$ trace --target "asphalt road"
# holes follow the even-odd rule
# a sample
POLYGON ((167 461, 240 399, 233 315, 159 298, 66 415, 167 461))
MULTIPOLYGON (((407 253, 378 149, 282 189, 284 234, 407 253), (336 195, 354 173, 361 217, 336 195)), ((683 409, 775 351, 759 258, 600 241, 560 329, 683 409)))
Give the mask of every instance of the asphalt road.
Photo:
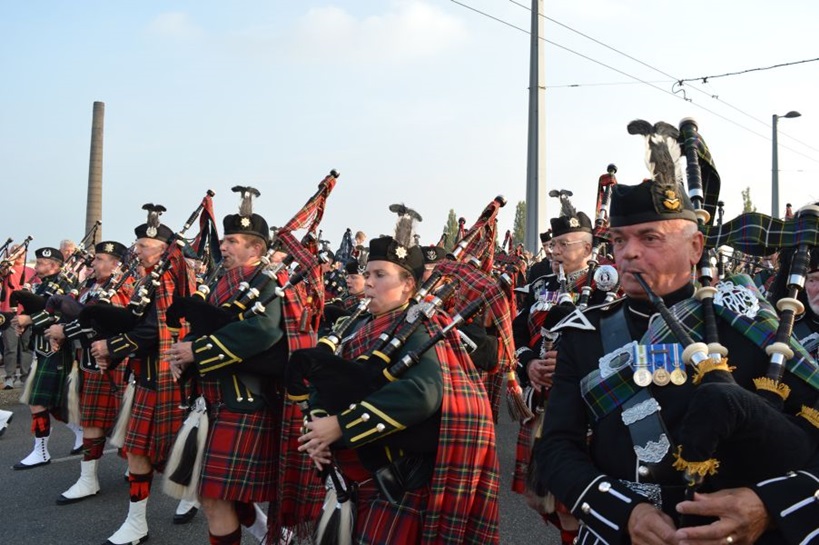
MULTIPOLYGON (((53 420, 49 448, 52 458, 51 464, 27 471, 13 471, 12 466, 29 454, 33 445, 28 408, 18 402, 20 390, 0 391, 0 408, 14 411, 14 420, 0 440, 0 505, 3 515, 0 519, 0 545, 101 545, 119 526, 127 514, 128 488, 123 476, 127 464, 108 448, 99 465, 100 492, 94 497, 72 505, 58 506, 55 501, 59 494, 70 487, 79 476, 80 455, 69 456, 73 443, 73 433, 60 423, 53 420)), ((502 473, 502 485, 500 499, 501 543, 511 545, 551 545, 559 543, 558 534, 525 505, 522 497, 510 491, 517 427, 504 412, 497 430, 497 443, 502 473)), ((204 517, 201 511, 188 525, 173 525, 171 521, 177 502, 161 492, 161 476, 154 480, 154 489, 148 504, 150 543, 156 545, 207 544, 207 531, 204 517)), ((247 534, 241 543, 251 545, 257 542, 247 534)))

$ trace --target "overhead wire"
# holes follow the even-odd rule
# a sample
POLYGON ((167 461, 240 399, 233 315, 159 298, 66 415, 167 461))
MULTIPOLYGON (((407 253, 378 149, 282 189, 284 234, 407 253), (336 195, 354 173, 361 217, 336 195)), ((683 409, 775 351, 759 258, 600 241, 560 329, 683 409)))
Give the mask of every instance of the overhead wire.
MULTIPOLYGON (((686 82, 702 81, 704 83, 709 79, 741 74, 816 61, 819 59, 812 59, 775 65, 768 67, 751 69, 714 76, 707 76, 699 78, 678 78, 629 54, 622 51, 553 18, 539 12, 539 16, 551 22, 595 43, 627 58, 645 67, 655 71, 669 78, 681 87, 686 82)), ((719 98, 718 94, 713 94, 693 86, 688 87, 713 99, 741 114, 771 129, 771 124, 750 114, 735 106, 719 98)), ((818 149, 779 130, 779 136, 784 136, 818 153, 818 149)), ((507 0, 511 3, 531 12, 530 7, 515 0, 507 0)), ((784 148, 815 161, 819 161, 801 153, 785 145, 779 144, 784 148)), ((772 138, 753 132, 769 140, 772 138)))

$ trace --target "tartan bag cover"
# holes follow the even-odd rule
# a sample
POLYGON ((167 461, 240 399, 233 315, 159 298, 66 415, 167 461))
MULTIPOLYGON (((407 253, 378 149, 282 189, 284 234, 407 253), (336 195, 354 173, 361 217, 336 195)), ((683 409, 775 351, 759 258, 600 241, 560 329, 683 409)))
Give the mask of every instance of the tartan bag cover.
MULTIPOLYGON (((171 244, 168 258, 172 261, 171 269, 160 277, 155 297, 159 335, 158 358, 158 375, 156 381, 156 403, 153 426, 154 439, 151 443, 153 448, 150 458, 155 464, 164 462, 171 449, 176 433, 181 425, 184 416, 179 408, 180 402, 180 393, 171 373, 170 365, 165 356, 173 341, 172 334, 166 323, 166 312, 172 303, 174 294, 186 296, 195 291, 195 280, 193 271, 188 268, 180 248, 175 244, 171 244)), ((182 339, 187 332, 184 323, 178 337, 182 339)))

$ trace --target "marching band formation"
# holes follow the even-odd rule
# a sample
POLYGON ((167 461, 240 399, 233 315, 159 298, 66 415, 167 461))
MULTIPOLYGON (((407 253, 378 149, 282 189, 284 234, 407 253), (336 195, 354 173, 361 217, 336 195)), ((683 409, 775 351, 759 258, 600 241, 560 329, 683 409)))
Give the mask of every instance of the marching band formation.
MULTIPOLYGON (((97 467, 107 441, 127 460, 130 492, 126 517, 104 543, 114 545, 144 543, 150 535, 146 510, 156 472, 162 475, 161 491, 180 501, 173 522, 188 523, 200 507, 207 518, 209 544, 239 544, 244 533, 268 544, 499 544, 499 476, 494 432, 503 400, 520 426, 512 486, 568 544, 800 544, 819 543, 819 237, 819 205, 807 205, 779 220, 751 212, 723 222, 719 174, 693 119, 678 126, 634 120, 627 130, 646 139, 649 177, 637 185, 617 184, 614 164, 600 178, 593 217, 573 208, 570 190, 552 191, 561 209, 541 238, 544 259, 534 262, 510 243, 497 246, 497 214, 507 201, 493 198, 470 228, 462 217, 457 240, 422 247, 413 229, 421 214, 403 204, 389 207, 398 216, 393 235, 370 239, 348 229, 335 255, 317 233, 325 207, 340 175, 333 170, 293 218, 278 229, 252 210, 258 189, 236 185, 240 208, 217 224, 210 190, 179 232, 162 223, 163 205, 149 203, 133 244, 95 240, 95 226, 72 251, 41 246, 33 270, 25 266, 30 239, 2 245, 0 312, 7 380, 18 363, 26 384, 20 401, 30 407, 34 449, 13 468, 27 471, 48 464, 52 417, 74 429, 82 457, 78 481, 55 497, 58 505, 75 503, 100 493, 97 467)), ((0 435, 12 413, 0 410, 0 435)))

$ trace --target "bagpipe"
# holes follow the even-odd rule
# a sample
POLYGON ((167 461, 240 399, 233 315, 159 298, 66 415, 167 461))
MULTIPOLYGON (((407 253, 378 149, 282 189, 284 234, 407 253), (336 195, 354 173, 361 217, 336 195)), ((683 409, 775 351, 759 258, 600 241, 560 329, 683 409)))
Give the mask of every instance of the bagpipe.
POLYGON ((757 392, 747 390, 736 383, 728 365, 728 350, 720 344, 714 300, 718 290, 711 285, 714 278, 708 253, 704 251, 698 269, 700 287, 695 294, 701 305, 704 325, 704 342, 695 342, 679 319, 662 301, 638 273, 632 273, 659 312, 673 335, 684 347, 682 358, 694 373, 693 382, 696 386, 682 421, 674 465, 683 475, 688 497, 692 498, 707 476, 716 474, 721 462, 715 458, 717 451, 752 454, 754 464, 745 464, 747 482, 757 482, 803 467, 816 450, 818 414, 816 407, 804 407, 798 415, 789 414, 782 409, 790 390, 782 381, 786 361, 794 357, 790 342, 794 317, 804 309, 795 296, 804 285, 809 247, 816 236, 816 229, 819 224, 819 207, 805 207, 791 222, 782 222, 756 214, 746 214, 726 224, 711 225, 719 190, 719 178, 708 150, 693 119, 687 118, 681 121, 678 137, 686 157, 688 190, 701 229, 705 234, 706 247, 716 247, 729 242, 747 252, 768 251, 776 244, 797 246, 791 265, 787 296, 777 303, 781 316, 774 340, 765 349, 770 358, 767 375, 754 380, 757 392), (778 236, 771 236, 775 228, 781 228, 778 236))
MULTIPOLYGON (((488 205, 474 225, 469 229, 444 261, 439 262, 429 279, 420 286, 406 309, 384 331, 365 354, 352 361, 337 356, 343 335, 336 331, 321 339, 315 348, 299 350, 292 353, 285 375, 288 398, 300 404, 305 415, 310 413, 308 383, 314 387, 317 407, 333 415, 399 377, 417 363, 423 352, 406 354, 398 362, 393 360, 409 339, 423 324, 436 323, 447 300, 451 297, 462 300, 450 324, 443 327, 444 332, 433 335, 434 340, 424 344, 425 352, 455 328, 469 321, 485 306, 499 324, 502 320, 503 308, 508 309, 500 284, 473 264, 461 261, 472 254, 479 237, 494 219, 498 211, 505 203, 505 198, 498 196, 488 205), (445 277, 451 278, 436 292, 432 292, 436 285, 445 277)), ((417 448, 418 436, 432 437, 437 442, 436 430, 422 433, 416 429, 413 433, 416 443, 406 445, 411 448, 417 448)), ((348 320, 340 326, 349 327, 354 321, 348 320)))
MULTIPOLYGON (((0 260, 0 279, 4 279, 12 272, 12 268, 17 260, 21 257, 26 254, 29 244, 33 239, 29 234, 24 241, 17 246, 17 248, 10 252, 0 260)), ((2 250, 5 253, 13 240, 10 236, 3 245, 2 250)))
MULTIPOLYGON (((131 299, 125 307, 118 307, 106 304, 97 304, 84 307, 77 318, 83 326, 93 328, 98 334, 98 338, 107 338, 114 335, 132 330, 140 321, 148 307, 153 301, 162 276, 172 270, 176 264, 182 260, 182 249, 188 244, 183 235, 188 231, 205 207, 208 199, 212 198, 215 194, 212 190, 208 190, 202 201, 196 208, 179 231, 173 234, 169 243, 157 263, 148 274, 141 278, 135 287, 131 299)), ((124 275, 116 285, 118 287, 127 280, 124 275)), ((143 209, 153 208, 153 205, 144 205, 143 209)), ((135 272, 139 263, 132 263, 135 272)))
MULTIPOLYGON (((10 305, 14 307, 19 305, 23 307, 23 313, 31 315, 45 310, 49 312, 57 306, 47 307, 48 301, 51 297, 64 295, 76 298, 78 292, 76 288, 81 270, 90 265, 93 255, 86 248, 86 244, 93 239, 101 223, 98 219, 85 235, 71 255, 65 260, 56 276, 47 280, 34 292, 24 289, 13 292, 10 297, 10 305)), ((28 237, 24 243, 25 247, 32 238, 28 237)))
MULTIPOLYGON (((296 254, 282 241, 285 230, 289 233, 293 225, 304 223, 305 211, 319 209, 323 212, 324 204, 339 175, 334 169, 320 184, 316 192, 286 226, 277 230, 275 239, 248 279, 240 283, 234 293, 219 307, 207 302, 210 284, 223 274, 223 260, 215 269, 193 296, 175 297, 165 316, 169 327, 178 328, 182 319, 186 319, 193 337, 206 336, 232 322, 244 320, 264 313, 267 306, 277 299, 285 296, 285 292, 304 281, 316 267, 317 263, 313 252, 318 251, 315 243, 316 237, 312 232, 317 226, 322 217, 314 211, 306 216, 314 216, 313 225, 300 243, 302 252, 296 254), (280 273, 298 262, 298 267, 281 286, 276 286, 271 292, 268 288, 271 282, 275 284, 280 273), (272 262, 274 254, 288 249, 288 255, 280 261, 272 262), (270 294, 260 299, 260 295, 266 292, 270 294)), ((243 361, 242 368, 248 372, 277 377, 282 376, 285 363, 282 358, 270 358, 280 347, 272 346, 267 350, 243 361)), ((323 252, 318 259, 326 258, 323 252)))

